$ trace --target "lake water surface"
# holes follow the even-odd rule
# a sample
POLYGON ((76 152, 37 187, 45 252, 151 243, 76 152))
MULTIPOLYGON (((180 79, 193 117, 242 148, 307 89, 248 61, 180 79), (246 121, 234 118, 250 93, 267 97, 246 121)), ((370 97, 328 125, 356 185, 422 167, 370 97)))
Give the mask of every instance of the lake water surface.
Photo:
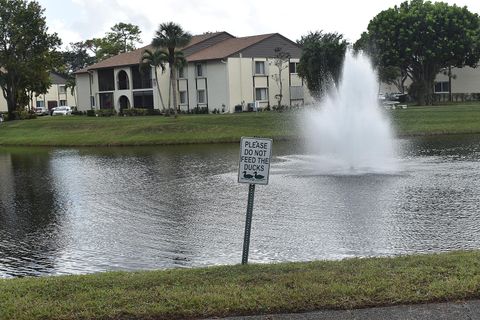
MULTIPOLYGON (((56 149, 42 148, 0 148, 0 278, 37 275, 80 274, 111 270, 130 270, 201 266, 240 263, 242 248, 248 185, 237 183, 237 173, 239 146, 235 144, 161 147, 56 149)), ((397 141, 402 151, 397 172, 371 174, 359 173, 346 174, 308 173, 296 169, 305 157, 300 147, 293 143, 274 143, 269 186, 257 186, 249 257, 251 262, 297 261, 434 252, 480 248, 480 135, 419 138, 397 141)))

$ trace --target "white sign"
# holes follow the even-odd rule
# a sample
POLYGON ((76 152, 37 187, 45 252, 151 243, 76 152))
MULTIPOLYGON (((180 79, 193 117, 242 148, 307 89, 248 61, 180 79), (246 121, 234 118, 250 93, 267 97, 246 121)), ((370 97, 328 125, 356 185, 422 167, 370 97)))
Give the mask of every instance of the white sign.
POLYGON ((238 178, 238 183, 261 184, 266 185, 268 184, 269 172, 272 148, 272 140, 265 138, 259 138, 241 137, 239 169, 238 178))

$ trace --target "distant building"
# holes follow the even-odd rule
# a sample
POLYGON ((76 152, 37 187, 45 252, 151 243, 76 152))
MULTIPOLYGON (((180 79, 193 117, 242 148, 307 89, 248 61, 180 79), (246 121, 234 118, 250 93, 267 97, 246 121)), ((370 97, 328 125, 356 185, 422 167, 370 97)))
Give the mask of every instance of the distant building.
MULTIPOLYGON (((177 94, 178 108, 188 112, 196 108, 207 108, 209 112, 216 110, 223 112, 233 112, 247 109, 255 105, 260 108, 277 105, 276 97, 279 93, 279 87, 273 76, 278 73, 278 68, 272 64, 276 47, 290 54, 290 59, 285 64, 282 73, 283 86, 282 105, 298 105, 311 102, 306 86, 295 70, 301 56, 301 48, 294 42, 277 33, 237 38, 226 32, 217 32, 194 36, 189 44, 182 49, 188 62, 186 66, 178 70, 178 90, 177 94)), ((153 69, 146 72, 140 72, 140 60, 145 49, 150 47, 146 47, 112 57, 76 72, 78 104, 78 110, 113 108, 118 111, 125 108, 134 108, 161 109, 158 91, 155 81, 153 69)), ((168 69, 163 73, 158 69, 160 90, 166 106, 168 101, 169 73, 168 69)))
MULTIPOLYGON (((473 100, 480 101, 480 68, 462 67, 464 68, 451 68, 451 79, 449 79, 447 70, 440 72, 435 78, 433 90, 435 101, 444 102, 449 100, 450 91, 452 95, 452 101, 471 101, 473 100), (451 91, 450 90, 450 84, 451 86, 451 91)), ((397 87, 393 85, 381 84, 379 91, 383 94, 396 93, 400 91, 397 87)), ((408 88, 412 83, 410 79, 407 79, 405 83, 405 92, 407 92, 408 88)))
MULTIPOLYGON (((28 106, 24 106, 33 108, 38 107, 42 107, 44 106, 50 109, 59 106, 76 106, 75 98, 70 91, 70 89, 66 90, 66 79, 58 74, 51 72, 50 77, 51 85, 47 93, 36 96, 34 95, 28 106)), ((8 110, 7 103, 2 93, 0 94, 0 112, 5 112, 8 110)))

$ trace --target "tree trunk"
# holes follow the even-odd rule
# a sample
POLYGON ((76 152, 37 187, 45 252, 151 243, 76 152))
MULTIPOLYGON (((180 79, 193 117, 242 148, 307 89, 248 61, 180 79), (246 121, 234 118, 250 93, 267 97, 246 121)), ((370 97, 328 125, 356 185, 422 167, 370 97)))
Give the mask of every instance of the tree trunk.
POLYGON ((160 86, 158 76, 157 68, 158 67, 154 66, 154 71, 156 83, 159 96, 159 97, 161 104, 163 112, 165 113, 165 107, 162 95, 160 90, 160 86))
POLYGON ((6 95, 8 114, 9 120, 15 120, 14 117, 14 110, 15 112, 17 105, 16 100, 15 86, 7 84, 6 89, 6 95))
POLYGON ((177 116, 177 86, 176 79, 175 66, 173 63, 171 66, 170 72, 171 84, 173 101, 174 115, 175 119, 177 116))

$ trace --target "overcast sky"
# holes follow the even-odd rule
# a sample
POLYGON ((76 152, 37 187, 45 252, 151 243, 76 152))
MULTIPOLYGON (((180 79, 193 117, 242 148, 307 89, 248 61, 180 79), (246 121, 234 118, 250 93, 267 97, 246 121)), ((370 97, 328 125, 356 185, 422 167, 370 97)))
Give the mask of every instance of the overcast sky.
MULTIPOLYGON (((367 26, 370 20, 381 11, 403 2, 395 0, 326 0, 295 0, 291 1, 273 0, 241 0, 237 1, 217 0, 37 0, 45 10, 49 32, 57 32, 65 45, 71 42, 81 41, 94 37, 102 37, 115 23, 122 22, 135 24, 140 27, 144 44, 150 43, 155 31, 160 23, 172 21, 179 24, 187 31, 193 34, 201 34, 208 31, 226 31, 235 36, 245 36, 278 32, 294 41, 311 31, 322 30, 326 32, 340 32, 350 41, 356 41, 367 26)), ((480 13, 480 0, 447 0, 448 3, 468 7, 471 12, 480 13)))

